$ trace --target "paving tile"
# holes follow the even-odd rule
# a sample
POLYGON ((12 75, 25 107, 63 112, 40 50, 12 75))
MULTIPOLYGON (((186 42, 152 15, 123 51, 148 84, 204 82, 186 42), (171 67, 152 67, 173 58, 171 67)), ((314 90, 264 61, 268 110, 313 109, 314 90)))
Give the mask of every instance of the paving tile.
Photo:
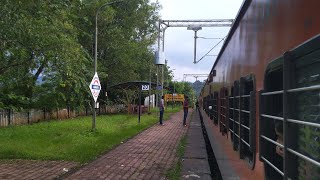
POLYGON ((53 179, 67 172, 62 170, 64 169, 62 168, 70 169, 79 166, 79 163, 62 161, 46 161, 26 160, 0 160, 0 179, 2 180, 15 179, 53 179))

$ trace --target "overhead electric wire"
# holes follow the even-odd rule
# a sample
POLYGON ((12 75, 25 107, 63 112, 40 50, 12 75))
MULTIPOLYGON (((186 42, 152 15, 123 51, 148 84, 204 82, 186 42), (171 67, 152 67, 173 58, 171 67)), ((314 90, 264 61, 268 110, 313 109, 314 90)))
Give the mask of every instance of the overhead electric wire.
POLYGON ((196 38, 205 39, 224 39, 222 38, 212 38, 200 37, 199 36, 196 38))
POLYGON ((223 41, 225 41, 223 40, 227 37, 222 38, 216 45, 215 45, 203 56, 197 61, 195 62, 198 63, 200 61, 206 56, 216 47, 223 41))

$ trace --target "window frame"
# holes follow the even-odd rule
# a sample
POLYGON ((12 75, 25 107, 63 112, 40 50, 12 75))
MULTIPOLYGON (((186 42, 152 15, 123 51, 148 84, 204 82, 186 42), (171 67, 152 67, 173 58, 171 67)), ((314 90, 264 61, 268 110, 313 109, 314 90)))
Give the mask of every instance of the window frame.
POLYGON ((230 139, 232 144, 233 144, 234 138, 234 121, 233 116, 234 106, 233 101, 234 97, 233 96, 234 86, 231 86, 230 95, 228 97, 228 108, 229 110, 228 115, 228 119, 229 123, 228 123, 230 135, 230 139))
POLYGON ((219 112, 218 114, 219 106, 219 95, 218 91, 214 91, 213 94, 213 99, 212 114, 213 115, 212 119, 215 125, 217 126, 219 121, 219 112))
POLYGON ((228 120, 227 122, 228 116, 228 110, 229 112, 228 105, 228 89, 226 87, 222 87, 220 90, 220 103, 219 110, 220 108, 219 115, 219 129, 223 136, 224 135, 226 134, 228 138, 228 133, 227 133, 229 128, 228 125, 228 120))
MULTIPOLYGON (((233 138, 233 148, 235 151, 239 151, 240 154, 241 155, 240 149, 240 113, 240 83, 237 79, 237 81, 234 81, 233 101, 233 138)), ((240 155, 240 158, 242 157, 240 155)))
MULTIPOLYGON (((320 162, 307 155, 302 154, 298 149, 298 132, 297 134, 298 127, 309 127, 320 128, 320 122, 310 122, 298 119, 294 119, 289 116, 295 113, 296 98, 290 98, 291 95, 298 92, 319 91, 320 89, 320 84, 298 87, 296 85, 295 69, 299 62, 299 58, 307 57, 311 54, 320 51, 319 44, 320 46, 320 34, 292 50, 286 52, 280 60, 273 61, 268 66, 266 72, 270 71, 276 66, 282 66, 283 86, 282 90, 274 91, 265 91, 263 90, 259 92, 260 111, 259 112, 259 159, 264 162, 264 163, 267 168, 271 168, 283 176, 283 179, 294 178, 299 176, 297 171, 298 159, 302 159, 307 162, 310 163, 317 168, 320 168, 320 162), (268 126, 266 119, 273 119, 282 122, 284 143, 281 144, 270 138, 264 135, 267 133, 265 128, 268 126), (284 153, 282 161, 283 161, 283 169, 282 171, 273 164, 265 157, 269 154, 265 148, 267 143, 271 143, 275 146, 283 148, 284 153), (283 116, 275 116, 271 114, 266 114, 267 105, 266 102, 268 97, 278 95, 282 95, 282 108, 283 116)), ((266 83, 264 89, 267 89, 266 83)), ((303 61, 309 60, 308 58, 303 61)), ((301 112, 307 111, 306 109, 301 112)), ((265 74, 265 80, 267 74, 265 74)))
POLYGON ((255 165, 256 155, 255 157, 256 151, 256 97, 256 82, 254 74, 251 74, 240 78, 240 117, 239 115, 240 123, 240 157, 246 160, 248 164, 251 169, 254 169, 255 165), (252 87, 247 94, 244 92, 246 88, 249 88, 245 85, 248 83, 252 83, 252 87), (248 134, 248 139, 246 142, 245 135, 246 131, 250 131, 246 134, 248 134), (245 108, 247 104, 243 104, 246 102, 249 102, 248 109, 245 109, 245 108), (249 114, 247 119, 244 118, 248 116, 243 115, 245 114, 249 114), (245 99, 250 99, 247 101, 243 100, 245 99), (248 125, 247 127, 245 124, 246 122, 248 125), (250 153, 252 153, 250 158, 250 153), (245 152, 245 151, 249 151, 249 152, 245 152), (245 154, 249 153, 249 155, 245 154), (247 122, 244 121, 247 120, 247 122))

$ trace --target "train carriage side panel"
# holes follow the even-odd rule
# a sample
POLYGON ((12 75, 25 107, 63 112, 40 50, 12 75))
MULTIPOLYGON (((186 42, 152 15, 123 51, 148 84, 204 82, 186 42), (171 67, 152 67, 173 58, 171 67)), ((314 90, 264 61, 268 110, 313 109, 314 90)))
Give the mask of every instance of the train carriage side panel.
MULTIPOLYGON (((319 34, 320 30, 320 14, 318 10, 320 6, 320 1, 316 0, 302 1, 304 0, 251 0, 245 1, 229 34, 223 46, 211 71, 215 70, 216 74, 212 79, 213 82, 205 85, 211 85, 215 89, 219 89, 225 86, 228 88, 228 92, 232 92, 231 89, 235 81, 239 81, 241 77, 245 77, 252 73, 255 78, 255 91, 257 92, 263 89, 264 79, 264 73, 267 66, 271 61, 283 55, 283 53, 295 47, 305 41, 319 34)), ((256 93, 256 156, 258 156, 259 148, 258 135, 259 123, 259 102, 258 93, 256 93)), ((239 174, 253 175, 245 178, 255 177, 254 172, 247 172, 246 174, 244 169, 246 162, 243 160, 243 168, 235 167, 239 174)), ((261 167, 261 162, 256 158, 257 167, 253 170, 258 172, 257 168, 261 167)), ((230 147, 223 148, 232 148, 230 139, 230 147)), ((231 153, 237 153, 235 150, 231 153)), ((222 136, 219 138, 226 138, 222 136)))

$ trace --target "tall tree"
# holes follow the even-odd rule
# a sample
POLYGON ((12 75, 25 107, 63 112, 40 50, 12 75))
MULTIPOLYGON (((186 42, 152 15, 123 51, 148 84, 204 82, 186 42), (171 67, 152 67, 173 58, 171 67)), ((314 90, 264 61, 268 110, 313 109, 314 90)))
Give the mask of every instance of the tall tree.
MULTIPOLYGON (((34 101, 40 95, 35 93, 35 88, 37 85, 37 92, 44 96, 46 95, 51 96, 54 91, 58 96, 61 92, 59 90, 60 84, 67 79, 62 79, 67 76, 69 81, 78 81, 82 82, 85 78, 84 74, 88 61, 88 57, 85 50, 77 41, 77 30, 73 25, 73 13, 72 9, 78 5, 70 2, 52 1, 40 1, 35 0, 31 1, 1 1, 0 9, 5 18, 0 22, 1 30, 0 37, 1 41, 0 46, 2 54, 0 58, 1 65, 0 78, 3 79, 1 89, 2 96, 1 100, 4 106, 23 107, 38 106, 34 101), (23 104, 19 101, 15 101, 18 99, 29 99, 23 104), (45 89, 40 90, 41 85, 45 89), (45 88, 49 87, 50 91, 45 88)), ((73 86, 70 88, 75 88, 78 86, 73 86)))
MULTIPOLYGON (((118 84, 122 82, 148 80, 149 78, 149 72, 150 66, 153 62, 154 58, 151 46, 155 43, 157 35, 156 23, 157 23, 159 17, 158 13, 159 5, 155 3, 151 5, 148 0, 130 0, 111 5, 100 11, 98 18, 98 70, 101 81, 110 85, 118 84)), ((100 1, 96 8, 102 5, 106 1, 100 1)))
MULTIPOLYGON (((88 85, 93 75, 93 61, 95 13, 100 6, 110 1, 105 0, 93 1, 89 0, 63 1, 58 0, 46 1, 32 0, 28 1, 12 0, 1 0, 0 5, 0 13, 1 17, 0 24, 0 108, 25 108, 38 107, 55 108, 69 106, 73 107, 82 106, 90 100, 88 85)), ((153 57, 151 46, 155 42, 157 30, 155 25, 159 17, 158 12, 160 6, 156 3, 150 4, 148 0, 127 0, 102 9, 98 18, 98 26, 99 30, 98 39, 98 70, 103 86, 109 83, 115 84, 121 82, 133 80, 147 80, 153 57)))

